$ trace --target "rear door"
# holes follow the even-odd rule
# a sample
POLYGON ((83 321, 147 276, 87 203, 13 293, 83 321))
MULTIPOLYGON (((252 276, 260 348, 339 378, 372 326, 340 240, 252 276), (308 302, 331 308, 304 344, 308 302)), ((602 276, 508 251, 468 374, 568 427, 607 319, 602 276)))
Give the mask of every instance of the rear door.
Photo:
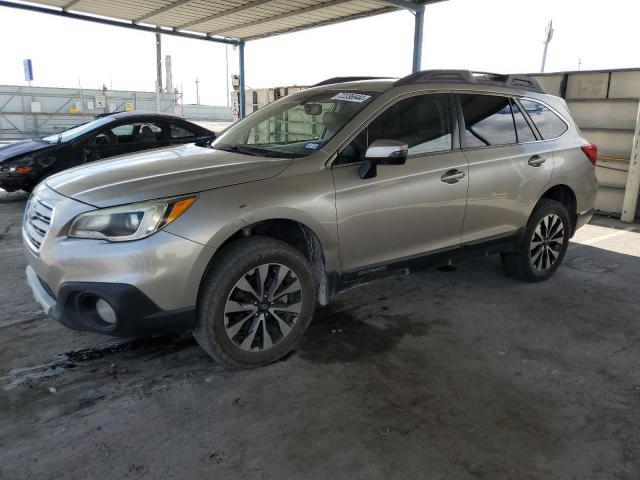
POLYGON ((448 93, 422 93, 400 99, 385 109, 375 118, 341 150, 332 167, 336 194, 337 218, 342 272, 359 275, 387 269, 378 265, 399 261, 408 261, 422 254, 459 246, 467 195, 467 163, 458 146, 456 117, 452 94, 448 93), (409 145, 408 159, 404 165, 382 165, 377 167, 377 176, 369 179, 361 179, 357 171, 368 145, 378 139, 397 140, 409 145))
POLYGON ((514 99, 508 96, 480 93, 457 93, 463 119, 461 123, 461 141, 464 153, 469 164, 469 191, 461 243, 473 243, 485 240, 499 240, 519 233, 526 225, 530 212, 550 180, 553 168, 553 160, 549 145, 538 136, 514 99))

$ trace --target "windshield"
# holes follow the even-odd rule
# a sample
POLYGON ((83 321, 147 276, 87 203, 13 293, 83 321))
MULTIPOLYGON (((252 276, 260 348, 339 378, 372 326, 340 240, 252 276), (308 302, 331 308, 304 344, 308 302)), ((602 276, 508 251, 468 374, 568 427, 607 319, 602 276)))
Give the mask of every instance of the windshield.
POLYGON ((70 141, 75 139, 112 121, 112 118, 104 117, 105 118, 100 118, 90 122, 83 124, 77 126, 50 136, 44 137, 43 140, 50 143, 61 143, 70 141))
POLYGON ((288 97, 264 107, 233 126, 216 140, 212 146, 217 149, 253 155, 280 157, 300 157, 309 155, 321 148, 379 93, 376 92, 325 90, 321 92, 305 92, 288 97))

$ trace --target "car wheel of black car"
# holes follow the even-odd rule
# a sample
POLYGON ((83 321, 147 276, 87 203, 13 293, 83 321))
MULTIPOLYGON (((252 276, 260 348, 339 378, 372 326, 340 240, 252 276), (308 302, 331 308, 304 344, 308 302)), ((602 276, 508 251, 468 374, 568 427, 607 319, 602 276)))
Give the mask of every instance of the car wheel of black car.
POLYGON ((306 330, 313 316, 316 297, 316 288, 310 265, 302 254, 282 241, 261 236, 239 239, 222 249, 204 279, 200 289, 197 305, 197 321, 194 335, 200 346, 216 360, 229 367, 246 368, 269 364, 279 359, 291 350, 306 330))
POLYGON ((569 214, 566 207, 558 201, 543 198, 538 204, 531 215, 521 244, 514 252, 502 252, 501 257, 502 264, 507 275, 524 280, 534 282, 543 281, 551 277, 563 261, 569 242, 571 227, 569 214))

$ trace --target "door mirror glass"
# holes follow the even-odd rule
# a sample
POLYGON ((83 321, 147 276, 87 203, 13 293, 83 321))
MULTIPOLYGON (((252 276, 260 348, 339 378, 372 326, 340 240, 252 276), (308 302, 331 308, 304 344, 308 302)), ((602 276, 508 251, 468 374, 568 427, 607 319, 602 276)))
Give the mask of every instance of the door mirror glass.
POLYGON ((304 105, 304 110, 307 115, 319 115, 323 112, 323 108, 322 104, 316 103, 308 103, 304 105))
POLYGON ((364 161, 358 170, 360 177, 364 179, 369 178, 374 178, 377 174, 377 165, 401 165, 406 162, 409 146, 401 141, 381 139, 371 143, 366 152, 364 161))

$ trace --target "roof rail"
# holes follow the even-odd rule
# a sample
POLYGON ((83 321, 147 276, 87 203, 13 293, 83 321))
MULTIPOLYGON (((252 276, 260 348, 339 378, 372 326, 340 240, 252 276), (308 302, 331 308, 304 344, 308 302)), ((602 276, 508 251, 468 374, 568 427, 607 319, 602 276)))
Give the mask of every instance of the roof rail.
POLYGON ((417 72, 402 78, 395 82, 395 86, 423 83, 460 83, 482 85, 491 85, 514 88, 532 91, 540 93, 545 93, 544 89, 536 79, 530 76, 514 74, 502 74, 483 72, 475 72, 467 70, 426 70, 417 72))
POLYGON ((327 79, 316 84, 312 85, 312 87, 316 87, 320 86, 333 84, 347 82, 365 80, 374 80, 387 79, 391 79, 391 77, 386 77, 364 76, 347 76, 345 77, 335 77, 327 79))

